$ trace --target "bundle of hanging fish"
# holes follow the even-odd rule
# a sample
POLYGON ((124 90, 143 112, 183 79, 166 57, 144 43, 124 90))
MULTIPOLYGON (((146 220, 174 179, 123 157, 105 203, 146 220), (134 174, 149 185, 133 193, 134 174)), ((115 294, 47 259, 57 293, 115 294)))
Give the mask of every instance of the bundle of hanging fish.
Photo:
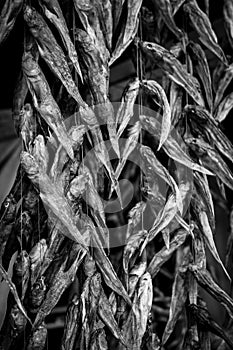
MULTIPOLYGON (((0 349, 47 349, 48 319, 64 293, 67 297, 67 306, 60 348, 64 350, 151 349, 233 349, 232 321, 233 315, 233 299, 224 286, 233 278, 233 215, 227 192, 233 190, 233 145, 224 133, 223 122, 228 120, 233 106, 233 94, 230 90, 233 78, 233 66, 220 45, 209 16, 212 3, 195 0, 77 0, 69 1, 47 0, 4 0, 0 15, 0 44, 4 50, 4 44, 15 25, 23 23, 23 54, 12 103, 12 115, 16 131, 23 141, 20 163, 14 185, 0 208, 0 279, 9 285, 9 294, 0 332, 0 349), (110 98, 111 67, 125 57, 132 61, 134 75, 126 84, 116 109, 110 98), (228 210, 230 229, 226 251, 220 253, 217 245, 215 208, 216 202, 228 210), (225 308, 224 328, 213 318, 201 288, 225 308), (217 62, 214 68, 210 63, 209 52, 217 62), (129 180, 135 189, 129 201, 130 191, 129 180), (110 207, 119 208, 111 212, 110 207)), ((225 25, 227 52, 233 49, 233 1, 223 0, 222 12, 225 25)))

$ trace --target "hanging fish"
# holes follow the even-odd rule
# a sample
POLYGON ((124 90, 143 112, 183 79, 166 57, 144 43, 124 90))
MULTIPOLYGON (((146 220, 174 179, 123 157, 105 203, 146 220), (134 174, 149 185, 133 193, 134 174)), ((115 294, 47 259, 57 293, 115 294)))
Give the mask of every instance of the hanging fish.
POLYGON ((79 30, 76 35, 76 40, 79 50, 81 54, 82 64, 85 73, 84 77, 90 89, 94 101, 96 114, 100 117, 103 122, 107 124, 109 135, 110 140, 112 144, 113 148, 119 157, 119 151, 118 140, 116 134, 116 124, 115 124, 113 107, 108 98, 108 90, 109 70, 105 62, 103 62, 100 56, 98 49, 94 43, 92 39, 85 31, 79 30))
POLYGON ((171 4, 170 0, 153 0, 154 5, 156 6, 156 10, 158 10, 167 26, 174 34, 177 38, 179 40, 181 40, 183 37, 182 31, 178 28, 175 22, 171 4))
POLYGON ((127 0, 127 17, 125 25, 121 29, 117 42, 110 59, 109 66, 110 66, 117 60, 130 44, 134 38, 137 32, 138 26, 138 17, 140 9, 142 4, 142 0, 127 0))
POLYGON ((21 71, 17 79, 13 96, 12 109, 12 117, 17 134, 19 135, 20 129, 21 119, 20 115, 28 92, 28 87, 26 78, 22 71, 21 71))
POLYGON ((62 340, 62 349, 64 350, 68 350, 73 349, 77 335, 80 306, 80 301, 76 293, 73 297, 71 302, 66 312, 66 316, 64 330, 62 340))
POLYGON ((180 267, 176 273, 172 288, 172 294, 169 312, 169 317, 163 334, 162 341, 163 346, 167 341, 172 333, 177 322, 185 306, 185 303, 187 299, 188 291, 187 267, 180 267))
POLYGON ((28 302, 29 304, 30 312, 35 314, 38 310, 45 298, 46 290, 45 277, 41 275, 37 280, 38 281, 33 280, 31 286, 28 302))
MULTIPOLYGON (((187 153, 185 153, 176 140, 170 135, 169 135, 163 146, 162 146, 166 154, 171 158, 180 163, 193 170, 199 171, 206 174, 211 175, 213 174, 208 170, 198 164, 193 162, 187 153)), ((140 116, 140 119, 144 128, 152 135, 157 139, 155 140, 159 140, 159 135, 158 131, 160 127, 160 125, 158 121, 154 118, 145 116, 140 116)))
POLYGON ((177 58, 172 54, 168 50, 157 44, 148 42, 141 42, 141 47, 144 52, 155 61, 158 66, 164 71, 168 74, 169 78, 179 85, 182 86, 198 105, 204 106, 204 101, 202 96, 201 91, 200 85, 196 78, 189 74, 185 68, 177 58))
POLYGON ((233 301, 231 297, 215 282, 208 271, 208 270, 199 268, 195 265, 192 265, 188 267, 192 273, 201 287, 203 287, 210 295, 224 306, 226 310, 229 314, 232 319, 233 316, 233 301))
POLYGON ((16 20, 23 7, 23 0, 5 0, 5 1, 2 8, 1 7, 0 20, 0 45, 5 41, 13 28, 16 20))
POLYGON ((39 276, 43 261, 45 254, 46 254, 47 246, 46 240, 43 238, 32 248, 29 254, 31 270, 31 284, 32 286, 39 276))
POLYGON ((221 71, 221 75, 217 83, 217 89, 214 102, 214 112, 215 112, 219 104, 222 102, 224 94, 226 90, 231 82, 233 78, 233 64, 232 64, 227 67, 224 67, 224 69, 222 73, 221 71))
POLYGON ((134 78, 136 79, 131 80, 126 87, 122 95, 121 102, 117 112, 116 119, 116 124, 119 125, 117 133, 119 139, 128 124, 131 118, 134 114, 134 105, 139 92, 139 86, 140 86, 138 78, 134 78))
POLYGON ((45 205, 49 207, 57 219, 61 222, 65 229, 66 230, 61 231, 70 238, 78 243, 82 246, 85 251, 87 248, 84 240, 75 223, 75 220, 71 209, 62 191, 57 188, 51 181, 47 174, 43 174, 40 170, 38 164, 35 160, 33 156, 26 152, 22 152, 21 157, 21 163, 31 181, 32 181, 34 185, 38 187, 40 191, 40 197, 45 205))
POLYGON ((23 61, 23 70, 26 76, 31 94, 32 94, 34 105, 37 110, 41 116, 53 130, 57 136, 59 140, 71 158, 73 159, 74 156, 71 142, 66 130, 64 122, 62 118, 60 110, 56 102, 53 97, 49 86, 38 64, 33 58, 30 54, 25 54, 23 61))
POLYGON ((225 120, 225 119, 228 115, 231 110, 232 110, 233 106, 233 93, 231 93, 225 97, 219 104, 215 111, 215 117, 216 121, 221 122, 225 120))
POLYGON ((25 250, 22 250, 20 254, 18 255, 13 267, 13 278, 12 276, 13 282, 14 282, 21 297, 22 302, 23 301, 26 293, 30 277, 30 260, 28 254, 25 250))
POLYGON ((32 150, 32 145, 37 133, 37 121, 32 107, 30 103, 26 103, 22 108, 20 112, 19 118, 19 128, 25 147, 26 150, 32 150))
POLYGON ((47 329, 45 323, 43 322, 42 324, 37 327, 39 328, 34 329, 31 334, 29 338, 26 350, 44 350, 46 346, 47 336, 47 329))
POLYGON ((69 68, 64 53, 58 44, 54 36, 42 16, 33 8, 28 5, 24 6, 24 19, 28 26, 32 35, 35 39, 37 43, 40 54, 46 62, 52 71, 60 80, 68 92, 75 100, 79 106, 86 107, 86 105, 81 96, 75 83, 74 82, 69 68))
POLYGON ((222 49, 221 48, 218 43, 218 40, 212 28, 211 23, 208 17, 199 7, 196 1, 197 0, 189 0, 184 4, 183 9, 188 15, 191 21, 191 23, 198 35, 201 42, 220 59, 223 63, 227 64, 227 60, 222 49))
POLYGON ((64 17, 60 6, 58 0, 41 0, 40 3, 46 16, 57 29, 58 30, 64 44, 68 53, 70 59, 77 73, 80 77, 82 82, 83 80, 82 74, 78 59, 77 53, 74 45, 70 38, 69 31, 64 17))
POLYGON ((157 98, 161 104, 163 111, 161 126, 161 134, 158 149, 159 150, 168 137, 171 127, 171 111, 167 97, 165 92, 159 83, 158 83, 154 80, 143 80, 142 84, 146 91, 148 91, 152 97, 153 100, 157 98))
POLYGON ((161 267, 165 262, 169 260, 172 255, 185 241, 188 235, 188 231, 187 231, 183 229, 179 229, 175 234, 173 239, 171 240, 169 248, 163 247, 160 251, 155 254, 149 265, 147 269, 147 270, 151 275, 153 279, 159 271, 161 267))
POLYGON ((76 256, 68 270, 66 267, 68 258, 66 258, 59 268, 52 281, 51 280, 51 284, 46 293, 46 295, 38 311, 34 322, 33 327, 36 328, 43 322, 45 318, 51 311, 55 306, 60 298, 61 294, 66 290, 73 280, 75 276, 77 270, 85 255, 85 252, 78 250, 76 252, 76 256))
POLYGON ((212 84, 209 66, 208 63, 204 50, 202 49, 200 45, 194 42, 190 41, 188 44, 187 49, 188 54, 189 54, 194 65, 194 69, 197 73, 203 85, 205 92, 205 96, 207 100, 208 106, 211 113, 213 109, 213 99, 212 88, 212 84))
POLYGON ((231 0, 224 0, 223 10, 224 24, 228 39, 231 48, 233 48, 233 26, 232 22, 233 18, 233 4, 231 0))

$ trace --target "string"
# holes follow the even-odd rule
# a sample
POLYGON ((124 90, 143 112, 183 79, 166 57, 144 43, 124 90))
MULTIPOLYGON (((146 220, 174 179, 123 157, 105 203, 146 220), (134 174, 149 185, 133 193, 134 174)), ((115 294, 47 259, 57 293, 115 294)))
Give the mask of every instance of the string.
MULTIPOLYGON (((141 86, 142 84, 143 74, 142 55, 141 51, 139 47, 139 40, 141 43, 142 39, 142 28, 141 13, 139 13, 139 18, 138 37, 136 49, 136 71, 137 77, 139 80, 141 86)), ((141 189, 143 186, 143 177, 142 166, 141 157, 140 160, 140 178, 139 182, 140 192, 140 201, 142 201, 143 197, 142 191, 141 189)), ((139 118, 141 114, 142 116, 142 96, 141 89, 139 89, 139 93, 138 100, 139 108, 138 106, 139 118)), ((144 230, 144 219, 143 212, 142 210, 141 217, 142 230, 144 230)), ((142 131, 140 130, 139 139, 139 143, 141 147, 142 144, 142 131)))

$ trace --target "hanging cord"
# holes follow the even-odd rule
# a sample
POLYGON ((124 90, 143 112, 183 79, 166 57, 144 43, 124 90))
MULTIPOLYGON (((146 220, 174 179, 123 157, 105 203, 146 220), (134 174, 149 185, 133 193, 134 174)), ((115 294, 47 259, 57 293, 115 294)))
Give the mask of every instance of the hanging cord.
MULTIPOLYGON (((140 83, 140 87, 142 85, 143 75, 143 74, 142 54, 138 43, 142 41, 142 28, 141 13, 139 13, 139 20, 138 33, 138 37, 136 49, 136 73, 140 83)), ((143 196, 141 188, 143 187, 143 175, 141 157, 140 159, 140 178, 139 182, 140 190, 140 198, 141 202, 143 200, 143 196)), ((138 101, 139 105, 138 110, 139 116, 142 115, 143 109, 142 102, 143 104, 141 89, 139 89, 138 101)), ((142 230, 144 230, 144 219, 143 212, 142 210, 141 218, 142 226, 142 230)), ((142 145, 142 131, 140 131, 139 140, 139 144, 142 145)))

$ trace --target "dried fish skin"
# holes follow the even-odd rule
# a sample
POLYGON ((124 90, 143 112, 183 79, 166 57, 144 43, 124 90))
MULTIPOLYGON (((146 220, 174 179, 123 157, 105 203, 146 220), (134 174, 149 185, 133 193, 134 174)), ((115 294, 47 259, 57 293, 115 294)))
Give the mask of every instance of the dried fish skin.
POLYGON ((44 75, 41 70, 38 64, 30 54, 25 54, 22 63, 24 72, 26 76, 30 92, 32 95, 35 107, 42 117, 56 134, 59 140, 69 155, 72 159, 74 158, 72 146, 71 141, 67 133, 63 119, 59 108, 51 93, 50 87, 49 86, 44 75))
POLYGON ((24 19, 29 27, 30 31, 37 42, 38 48, 40 54, 46 62, 52 71, 61 81, 70 95, 75 99, 79 106, 87 106, 81 97, 77 87, 72 78, 64 53, 60 47, 57 43, 51 31, 41 15, 33 8, 27 5, 24 8, 24 19))
POLYGON ((141 42, 140 45, 142 49, 148 56, 154 60, 158 66, 168 74, 169 78, 179 85, 182 86, 195 101, 199 105, 204 106, 204 101, 202 96, 201 91, 200 85, 196 78, 189 74, 185 68, 181 63, 172 53, 161 46, 157 44, 148 42, 141 42))
POLYGON ((13 28, 16 20, 19 14, 23 7, 23 0, 5 0, 5 2, 1 11, 0 16, 0 45, 5 41, 13 28))
POLYGON ((188 14, 192 24, 196 32, 198 33, 200 41, 211 51, 224 63, 227 64, 227 60, 224 54, 224 53, 218 43, 218 41, 216 35, 213 30, 209 19, 207 15, 200 9, 196 1, 197 0, 188 0, 184 5, 183 7, 184 11, 188 14))

